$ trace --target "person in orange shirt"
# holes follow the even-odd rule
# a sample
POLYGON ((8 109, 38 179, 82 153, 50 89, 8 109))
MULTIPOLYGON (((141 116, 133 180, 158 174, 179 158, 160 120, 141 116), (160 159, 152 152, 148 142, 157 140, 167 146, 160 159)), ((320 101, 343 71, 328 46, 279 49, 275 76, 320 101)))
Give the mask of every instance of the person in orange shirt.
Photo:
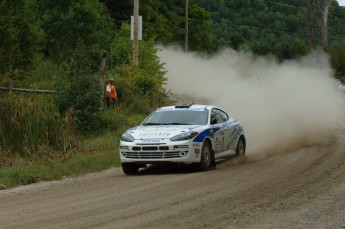
POLYGON ((112 104, 114 108, 115 102, 119 101, 118 100, 117 97, 116 89, 114 85, 114 79, 112 76, 109 80, 109 82, 106 86, 106 102, 108 107, 109 107, 111 103, 112 104))

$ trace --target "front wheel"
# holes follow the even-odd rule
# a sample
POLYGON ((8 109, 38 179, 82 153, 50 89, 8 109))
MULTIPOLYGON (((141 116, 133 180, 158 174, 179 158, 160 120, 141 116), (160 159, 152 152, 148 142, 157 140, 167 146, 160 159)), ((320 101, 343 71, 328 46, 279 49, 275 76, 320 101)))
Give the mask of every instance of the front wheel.
POLYGON ((197 170, 202 171, 206 171, 210 169, 212 164, 213 157, 213 153, 210 144, 206 141, 205 143, 204 141, 201 152, 201 157, 200 164, 199 162, 196 166, 197 170))
POLYGON ((245 154, 245 144, 244 139, 245 138, 241 137, 238 142, 236 150, 236 156, 238 156, 243 157, 245 154))
POLYGON ((139 165, 132 163, 122 163, 122 169, 125 174, 129 175, 133 175, 137 174, 139 169, 139 165))

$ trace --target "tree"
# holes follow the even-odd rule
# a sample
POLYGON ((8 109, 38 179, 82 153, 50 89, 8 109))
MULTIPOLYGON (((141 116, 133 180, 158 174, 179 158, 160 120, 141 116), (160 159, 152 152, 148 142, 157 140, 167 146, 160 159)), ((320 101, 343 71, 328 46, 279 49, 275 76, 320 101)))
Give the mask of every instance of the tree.
POLYGON ((329 10, 333 1, 334 0, 308 0, 308 9, 309 31, 309 44, 310 48, 314 49, 316 48, 318 43, 320 43, 322 47, 325 52, 328 52, 328 22, 329 10), (320 35, 316 34, 319 29, 320 31, 320 35), (317 23, 320 19, 321 23, 317 23))
POLYGON ((99 117, 100 97, 99 82, 96 76, 99 70, 100 60, 102 55, 110 50, 110 45, 113 38, 114 32, 113 22, 108 14, 104 5, 97 0, 42 0, 38 2, 41 16, 40 19, 40 24, 44 34, 43 46, 44 55, 55 63, 61 69, 56 77, 57 101, 60 111, 65 111, 73 107, 76 115, 77 126, 79 130, 91 130, 100 127, 99 117))
POLYGON ((20 72, 30 66, 34 56, 38 50, 38 42, 40 39, 39 32, 36 26, 34 15, 34 13, 30 7, 29 1, 21 0, 11 1, 13 0, 2 0, 0 3, 0 70, 0 76, 11 78, 20 78, 24 76, 20 72))
POLYGON ((92 67, 98 66, 99 58, 103 52, 108 51, 110 43, 114 34, 112 21, 110 17, 106 12, 104 5, 97 0, 76 0, 72 1, 66 0, 40 0, 41 20, 41 25, 45 34, 44 45, 44 51, 47 57, 51 58, 59 63, 73 60, 75 57, 74 53, 78 47, 83 46, 88 52, 85 54, 94 59, 94 65, 92 67))
POLYGON ((91 65, 87 53, 88 52, 86 48, 81 46, 75 50, 74 57, 77 61, 71 60, 60 65, 60 71, 59 71, 55 87, 57 91, 56 95, 56 99, 60 112, 65 112, 71 108, 75 111, 77 128, 78 130, 83 131, 95 130, 101 127, 99 108, 101 104, 100 98, 99 83, 93 69, 89 67, 91 65))
POLYGON ((330 52, 331 58, 331 62, 332 66, 335 70, 335 73, 337 77, 343 77, 344 81, 345 79, 345 48, 343 48, 331 47, 330 52))
POLYGON ((115 20, 116 29, 119 29, 122 25, 124 23, 129 23, 130 19, 130 17, 133 13, 133 0, 115 0, 117 1, 111 0, 100 0, 100 2, 104 3, 106 6, 107 10, 112 18, 115 20))
POLYGON ((328 19, 329 9, 333 0, 323 0, 323 3, 320 4, 320 0, 319 1, 319 5, 321 13, 322 18, 321 33, 322 39, 321 37, 322 42, 322 46, 325 52, 328 52, 328 19))
POLYGON ((215 38, 211 31, 211 13, 207 12, 204 8, 201 7, 196 3, 192 1, 190 2, 189 19, 189 48, 192 50, 201 51, 205 51, 210 53, 216 50, 215 38))
POLYGON ((162 87, 163 83, 166 82, 164 64, 161 63, 157 55, 158 49, 154 45, 154 40, 152 39, 147 41, 143 40, 139 47, 139 67, 131 65, 131 57, 132 53, 131 51, 132 43, 128 38, 130 31, 130 24, 123 24, 119 31, 117 33, 109 57, 110 63, 117 63, 117 65, 111 65, 111 68, 114 73, 118 96, 119 100, 127 106, 127 107, 135 112, 141 112, 143 113, 150 112, 151 106, 159 106, 164 99, 164 90, 162 87))

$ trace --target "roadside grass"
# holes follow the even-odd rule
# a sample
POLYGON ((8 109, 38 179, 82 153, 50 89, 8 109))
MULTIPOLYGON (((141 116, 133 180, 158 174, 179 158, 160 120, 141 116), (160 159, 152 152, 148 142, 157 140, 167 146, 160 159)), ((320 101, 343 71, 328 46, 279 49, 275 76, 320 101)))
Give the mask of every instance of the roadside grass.
POLYGON ((43 181, 59 180, 65 177, 70 177, 83 175, 92 172, 101 171, 115 166, 119 166, 119 160, 117 150, 115 149, 99 152, 87 153, 79 153, 69 160, 66 161, 54 160, 50 162, 39 162, 35 163, 27 161, 20 165, 0 169, 0 183, 9 188, 43 181))
POLYGON ((88 173, 96 172, 111 168, 120 166, 119 156, 118 152, 120 137, 125 130, 142 122, 147 114, 134 114, 127 111, 125 107, 118 106, 114 109, 110 109, 103 112, 102 117, 107 126, 102 130, 97 132, 87 133, 79 136, 79 145, 77 149, 66 152, 59 152, 55 150, 42 149, 43 152, 38 152, 34 155, 24 157, 19 154, 7 158, 0 154, 0 159, 7 161, 7 166, 0 168, 0 183, 9 188, 44 181, 58 180, 67 177, 73 177, 87 174, 88 173))
MULTIPOLYGON (((67 133, 56 131, 53 140, 62 136, 70 136, 71 142, 66 142, 69 147, 62 147, 51 144, 47 144, 48 141, 38 141, 39 135, 32 134, 30 139, 27 137, 31 134, 34 129, 38 133, 45 128, 49 130, 53 129, 51 126, 53 122, 46 118, 55 112, 53 108, 50 110, 45 110, 33 109, 40 106, 34 106, 30 95, 28 98, 23 95, 17 110, 24 111, 27 118, 24 121, 11 118, 17 116, 18 112, 15 109, 13 114, 2 108, 0 127, 0 143, 8 139, 8 147, 0 147, 0 183, 9 188, 44 181, 58 180, 67 177, 72 177, 120 166, 119 154, 118 150, 121 135, 124 131, 133 126, 140 124, 151 111, 157 107, 172 103, 169 99, 163 96, 154 101, 138 96, 131 97, 129 101, 118 104, 115 108, 107 108, 100 113, 101 123, 103 128, 100 130, 93 130, 86 133, 75 133, 69 130, 74 130, 74 125, 68 125, 63 123, 62 127, 70 127, 67 133), (24 133, 23 139, 28 138, 23 144, 28 144, 17 149, 13 148, 19 142, 15 139, 21 139, 20 135, 9 135, 8 132, 14 124, 9 122, 14 120, 18 123, 33 123, 37 120, 45 120, 40 125, 32 126, 28 126, 27 133, 20 129, 16 133, 24 133), (41 112, 42 115, 31 115, 37 113, 36 110, 41 112), (6 124, 7 129, 4 129, 2 122, 6 124), (31 113, 26 112, 28 106, 31 113), (34 147, 30 147, 32 143, 35 143, 34 147), (25 99, 30 99, 30 102, 26 102, 25 99)), ((43 108, 51 106, 51 102, 43 97, 39 97, 42 101, 40 104, 44 104, 43 108)), ((5 102, 11 99, 6 95, 1 97, 5 102)), ((38 97, 31 96, 37 100, 38 97)), ((17 125, 20 127, 26 125, 17 125)))

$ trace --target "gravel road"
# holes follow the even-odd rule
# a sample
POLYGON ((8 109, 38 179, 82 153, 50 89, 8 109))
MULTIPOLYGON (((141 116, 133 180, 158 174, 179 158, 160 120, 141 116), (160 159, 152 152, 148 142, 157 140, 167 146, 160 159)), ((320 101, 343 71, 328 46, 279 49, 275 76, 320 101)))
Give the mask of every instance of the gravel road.
POLYGON ((0 228, 162 228, 345 228, 345 132, 340 130, 332 144, 301 149, 293 152, 277 154, 261 160, 240 162, 235 158, 219 162, 216 169, 208 172, 194 172, 187 166, 154 167, 141 172, 139 176, 125 176, 120 168, 116 168, 82 177, 65 179, 60 181, 46 182, 0 191, 0 228))

